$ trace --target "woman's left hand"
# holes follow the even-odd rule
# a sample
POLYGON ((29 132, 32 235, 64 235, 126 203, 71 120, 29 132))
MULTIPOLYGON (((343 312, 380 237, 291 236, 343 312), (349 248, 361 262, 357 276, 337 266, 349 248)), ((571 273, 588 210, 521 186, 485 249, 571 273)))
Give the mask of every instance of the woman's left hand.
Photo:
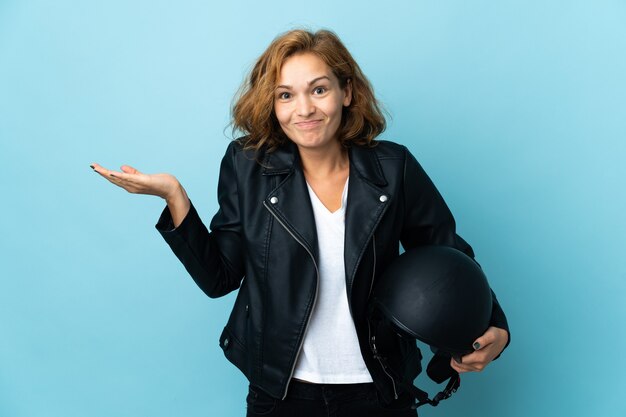
POLYGON ((468 372, 480 372, 495 358, 502 352, 508 341, 509 336, 507 331, 503 329, 495 327, 489 327, 485 333, 474 342, 475 351, 461 358, 461 364, 454 359, 451 359, 450 366, 459 373, 468 372))

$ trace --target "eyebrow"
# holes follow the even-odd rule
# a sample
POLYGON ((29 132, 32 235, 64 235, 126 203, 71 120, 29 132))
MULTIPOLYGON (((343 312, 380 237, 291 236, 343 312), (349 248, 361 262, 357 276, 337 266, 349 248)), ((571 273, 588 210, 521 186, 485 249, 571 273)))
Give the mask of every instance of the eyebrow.
MULTIPOLYGON (((329 77, 324 75, 316 78, 312 80, 307 82, 307 85, 311 85, 314 84, 323 79, 330 81, 330 79, 329 77)), ((275 88, 277 89, 281 88, 288 89, 292 89, 292 86, 286 85, 279 85, 275 88)))

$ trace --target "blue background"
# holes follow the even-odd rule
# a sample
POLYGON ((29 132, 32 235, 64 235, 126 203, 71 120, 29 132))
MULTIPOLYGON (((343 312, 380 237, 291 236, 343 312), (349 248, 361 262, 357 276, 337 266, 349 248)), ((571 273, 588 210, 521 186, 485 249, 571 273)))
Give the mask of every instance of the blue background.
MULTIPOLYGON (((436 183, 456 217, 460 234, 472 244, 510 320, 513 343, 503 356, 482 373, 464 376, 462 390, 436 409, 425 409, 420 416, 626 416, 624 369, 626 303, 626 197, 624 192, 626 144, 626 3, 622 1, 405 1, 287 2, 119 1, 95 2, 0 0, 0 417, 242 416, 247 382, 223 357, 217 341, 234 299, 232 295, 211 301, 197 288, 153 227, 164 204, 158 198, 126 194, 93 173, 88 165, 94 161, 115 169, 126 162, 146 172, 173 172, 185 186, 206 223, 215 211, 218 164, 228 142, 229 103, 248 69, 276 34, 294 27, 331 28, 339 34, 366 73, 392 117, 383 137, 407 144, 436 183)), ((432 392, 437 388, 423 376, 417 380, 432 392)))

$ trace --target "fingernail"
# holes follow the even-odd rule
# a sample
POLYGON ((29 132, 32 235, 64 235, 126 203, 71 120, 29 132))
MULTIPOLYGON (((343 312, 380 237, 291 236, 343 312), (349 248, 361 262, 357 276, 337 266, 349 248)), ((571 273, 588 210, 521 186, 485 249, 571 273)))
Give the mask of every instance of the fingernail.
POLYGON ((462 364, 462 357, 460 356, 453 356, 454 361, 458 363, 458 364, 462 364))
POLYGON ((117 177, 112 173, 108 174, 112 177, 117 177))
POLYGON ((479 342, 475 342, 473 345, 473 348, 476 350, 480 349, 481 346, 479 342))
POLYGON ((96 168, 92 165, 90 165, 90 168, 94 169, 96 168))

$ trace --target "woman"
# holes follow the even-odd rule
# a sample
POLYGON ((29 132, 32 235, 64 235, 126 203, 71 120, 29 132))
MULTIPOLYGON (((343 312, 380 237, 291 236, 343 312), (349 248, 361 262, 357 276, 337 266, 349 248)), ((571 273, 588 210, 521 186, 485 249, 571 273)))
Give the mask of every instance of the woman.
MULTIPOLYGON (((386 125, 369 83, 348 51, 333 32, 293 30, 276 38, 256 63, 233 108, 233 125, 247 135, 230 143, 221 164, 218 191, 219 210, 206 230, 180 183, 169 174, 144 174, 127 165, 116 173, 94 163, 93 168, 106 179, 132 193, 151 194, 165 198, 167 205, 156 227, 202 290, 210 297, 219 297, 239 288, 235 305, 219 342, 226 356, 249 378, 248 415, 299 416, 345 415, 350 416, 415 416, 410 395, 402 390, 398 375, 410 382, 418 374, 420 356, 415 345, 390 334, 383 348, 395 372, 391 376, 372 353, 368 345, 367 300, 377 277, 398 254, 400 242, 406 249, 420 245, 449 245, 473 256, 472 249, 456 234, 454 219, 432 183, 405 146, 374 140, 386 125)), ((479 371, 502 352, 508 341, 508 324, 498 302, 494 301, 491 327, 475 342, 476 351, 449 365, 458 372, 479 371)))

